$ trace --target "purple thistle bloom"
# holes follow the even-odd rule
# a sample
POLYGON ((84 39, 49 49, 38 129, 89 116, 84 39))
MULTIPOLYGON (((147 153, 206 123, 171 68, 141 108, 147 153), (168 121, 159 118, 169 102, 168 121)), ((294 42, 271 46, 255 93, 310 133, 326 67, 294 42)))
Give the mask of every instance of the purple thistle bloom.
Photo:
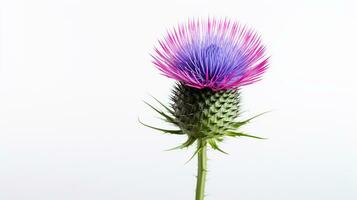
POLYGON ((210 88, 215 91, 230 89, 236 89, 241 86, 250 84, 258 81, 268 66, 268 59, 265 53, 265 48, 261 43, 260 37, 252 30, 235 22, 233 23, 226 19, 222 20, 210 19, 205 20, 190 20, 185 24, 181 24, 177 27, 168 33, 164 40, 159 41, 159 48, 155 48, 154 58, 153 62, 164 75, 182 82, 191 87, 200 88, 210 88))

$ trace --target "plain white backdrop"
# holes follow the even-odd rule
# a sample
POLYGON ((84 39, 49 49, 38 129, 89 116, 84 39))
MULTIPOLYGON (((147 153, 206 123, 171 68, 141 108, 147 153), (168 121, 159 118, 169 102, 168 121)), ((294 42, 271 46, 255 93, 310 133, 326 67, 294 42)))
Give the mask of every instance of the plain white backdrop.
POLYGON ((260 32, 272 58, 270 68, 261 82, 244 88, 242 101, 245 117, 269 110, 274 111, 252 122, 244 130, 270 139, 264 141, 242 138, 226 140, 221 146, 230 156, 209 150, 209 170, 207 186, 207 200, 357 200, 357 105, 357 60, 357 2, 352 0, 250 1, 234 0, 169 0, 125 1, 89 0, 35 1, 2 0, 0 5, 0 200, 188 200, 194 198, 196 159, 185 165, 193 149, 168 152, 164 150, 175 146, 184 141, 184 137, 164 135, 139 125, 137 118, 158 126, 164 125, 141 100, 152 102, 149 93, 166 102, 174 82, 160 75, 152 64, 149 54, 158 39, 165 35, 166 30, 190 17, 226 17, 250 25, 260 32))

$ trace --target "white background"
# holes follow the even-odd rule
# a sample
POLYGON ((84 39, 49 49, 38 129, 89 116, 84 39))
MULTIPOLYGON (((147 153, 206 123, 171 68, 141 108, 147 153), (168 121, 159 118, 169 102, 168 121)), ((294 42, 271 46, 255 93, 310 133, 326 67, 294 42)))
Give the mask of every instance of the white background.
POLYGON ((164 126, 155 113, 143 104, 142 100, 153 102, 149 93, 167 103, 173 81, 161 76, 151 63, 150 53, 157 40, 163 36, 168 28, 191 17, 228 17, 254 27, 262 34, 269 53, 272 57, 270 68, 261 82, 244 88, 242 102, 246 117, 268 110, 274 111, 257 119, 243 130, 270 139, 262 141, 242 138, 227 140, 220 146, 231 154, 227 156, 213 151, 209 152, 209 170, 207 186, 207 200, 357 200, 357 93, 356 65, 357 31, 357 2, 350 0, 254 1, 200 0, 94 1, 76 0, 54 1, 0 1, 0 60, 0 200, 183 200, 194 199, 196 159, 185 165, 193 150, 163 151, 184 141, 184 137, 164 135, 139 125, 136 118, 155 125, 164 126))

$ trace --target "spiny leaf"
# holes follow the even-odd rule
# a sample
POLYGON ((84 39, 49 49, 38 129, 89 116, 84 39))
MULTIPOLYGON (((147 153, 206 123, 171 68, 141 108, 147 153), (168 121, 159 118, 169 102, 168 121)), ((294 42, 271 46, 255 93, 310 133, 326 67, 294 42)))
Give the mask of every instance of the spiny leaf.
POLYGON ((166 150, 167 151, 175 150, 178 149, 182 149, 188 147, 193 144, 196 140, 195 138, 191 137, 189 137, 184 143, 176 147, 166 150))
POLYGON ((162 106, 171 114, 174 115, 174 111, 165 105, 160 101, 156 98, 154 96, 150 95, 150 96, 154 99, 162 106))
POLYGON ((230 131, 226 131, 228 132, 225 132, 225 135, 233 137, 239 136, 240 137, 249 137, 259 139, 266 139, 268 138, 264 138, 260 137, 247 134, 239 132, 230 131))
POLYGON ((141 119, 138 119, 139 123, 140 123, 145 126, 151 128, 155 130, 161 131, 166 133, 175 134, 181 135, 185 133, 182 132, 182 130, 171 130, 163 129, 151 126, 144 123, 139 120, 141 119))
POLYGON ((194 154, 188 159, 189 160, 184 163, 186 164, 192 160, 198 153, 199 152, 203 149, 202 148, 201 146, 197 148, 194 153, 194 154))
POLYGON ((145 101, 143 102, 146 104, 154 110, 161 115, 166 118, 167 121, 176 125, 177 125, 177 124, 174 119, 174 118, 170 116, 159 110, 150 104, 145 101))
POLYGON ((217 150, 225 154, 229 154, 228 153, 219 148, 219 147, 216 142, 215 139, 209 139, 208 142, 213 149, 216 150, 217 150))
POLYGON ((242 126, 243 125, 247 124, 247 123, 256 118, 260 116, 269 112, 271 111, 267 111, 262 113, 261 113, 250 118, 240 122, 234 122, 232 126, 232 127, 236 129, 242 126))

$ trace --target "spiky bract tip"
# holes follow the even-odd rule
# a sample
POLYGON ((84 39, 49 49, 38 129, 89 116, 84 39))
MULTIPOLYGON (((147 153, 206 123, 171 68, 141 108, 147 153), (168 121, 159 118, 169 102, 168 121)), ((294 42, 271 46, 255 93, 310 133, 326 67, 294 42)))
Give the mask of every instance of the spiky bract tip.
POLYGON ((190 87, 182 83, 177 83, 172 92, 170 108, 158 101, 161 105, 165 108, 166 112, 160 110, 148 104, 151 107, 163 117, 166 122, 170 123, 178 128, 178 130, 170 130, 153 127, 145 124, 144 125, 149 127, 166 133, 186 135, 188 136, 188 140, 177 148, 190 147, 196 140, 201 139, 207 140, 208 144, 214 149, 224 152, 218 146, 218 142, 221 142, 225 136, 235 137, 240 136, 262 139, 263 138, 246 134, 239 131, 238 130, 241 126, 249 122, 252 118, 241 121, 236 121, 240 113, 240 94, 239 90, 228 90, 214 91, 208 88, 200 89, 190 87))

